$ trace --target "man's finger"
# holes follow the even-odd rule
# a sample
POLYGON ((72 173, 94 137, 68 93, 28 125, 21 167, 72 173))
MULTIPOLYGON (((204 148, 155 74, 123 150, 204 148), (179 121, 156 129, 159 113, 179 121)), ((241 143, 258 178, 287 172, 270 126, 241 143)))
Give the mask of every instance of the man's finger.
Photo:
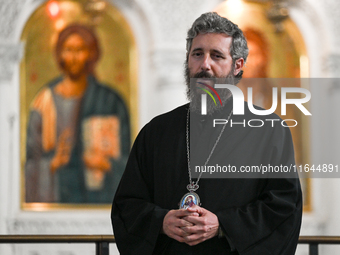
POLYGON ((185 243, 187 243, 189 245, 195 245, 205 240, 204 239, 204 238, 202 234, 194 234, 184 237, 185 243))
POLYGON ((182 228, 178 227, 173 227, 175 228, 171 229, 171 231, 175 236, 182 237, 182 238, 188 236, 188 232, 187 234, 182 228))
POLYGON ((179 219, 176 223, 176 227, 182 227, 180 228, 191 226, 195 225, 194 224, 184 219, 179 219))
POLYGON ((199 206, 195 205, 186 209, 188 210, 186 211, 194 213, 195 212, 199 214, 200 215, 204 214, 205 212, 204 208, 203 208, 199 206))
POLYGON ((205 219, 201 217, 193 216, 187 216, 183 218, 182 219, 184 220, 188 222, 189 222, 194 225, 199 225, 197 224, 201 225, 204 224, 205 219))
POLYGON ((182 227, 182 230, 187 233, 191 235, 194 234, 198 234, 199 232, 203 232, 201 231, 202 227, 195 225, 191 225, 193 226, 182 227))
POLYGON ((189 211, 185 209, 178 209, 180 210, 175 210, 175 214, 174 214, 175 216, 180 218, 185 217, 190 215, 194 215, 197 214, 197 213, 189 211))

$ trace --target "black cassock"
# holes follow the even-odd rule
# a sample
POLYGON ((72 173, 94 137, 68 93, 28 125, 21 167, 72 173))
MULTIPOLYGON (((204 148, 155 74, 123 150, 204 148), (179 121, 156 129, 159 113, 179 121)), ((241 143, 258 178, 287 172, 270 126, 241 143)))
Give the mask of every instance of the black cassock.
MULTIPOLYGON (((184 243, 180 243, 160 233, 164 217, 169 210, 178 209, 179 201, 187 191, 188 177, 186 146, 186 120, 188 105, 184 105, 168 113, 156 117, 141 130, 134 144, 124 173, 114 199, 111 218, 118 248, 122 255, 135 254, 229 254, 252 255, 291 255, 295 253, 301 224, 302 210, 302 197, 299 178, 224 178, 214 179, 202 178, 199 183, 200 188, 195 192, 200 196, 202 207, 216 214, 223 232, 227 235, 228 239, 215 237, 195 246, 189 246, 184 243)), ((282 127, 281 122, 275 122, 274 126, 267 124, 260 128, 253 128, 237 125, 233 127, 227 126, 212 156, 238 168, 243 165, 280 165, 289 166, 294 164, 294 151, 289 127, 282 127)), ((240 122, 244 119, 278 119, 277 115, 263 116, 253 115, 245 106, 245 116, 232 116, 233 122, 240 122)), ((217 138, 212 138, 210 145, 206 149, 206 154, 200 150, 204 162, 217 138)), ((232 107, 230 102, 224 107, 226 119, 232 107)), ((193 127, 189 132, 202 132, 193 127)), ((202 138, 207 134, 203 132, 198 136, 202 138)))

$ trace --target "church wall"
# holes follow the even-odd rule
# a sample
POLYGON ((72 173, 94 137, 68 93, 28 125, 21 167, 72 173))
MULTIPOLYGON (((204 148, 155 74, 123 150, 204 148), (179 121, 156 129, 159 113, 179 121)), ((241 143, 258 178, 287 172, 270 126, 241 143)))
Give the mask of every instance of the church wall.
MULTIPOLYGON (((0 177, 0 234, 112 234, 108 210, 72 210, 41 212, 24 212, 20 208, 19 108, 19 64, 23 48, 19 39, 25 23, 34 10, 45 1, 39 0, 0 0, 0 19, 0 177)), ((111 2, 120 10, 129 22, 135 36, 138 50, 139 64, 138 68, 139 122, 140 128, 156 115, 172 109, 186 102, 183 72, 183 65, 185 58, 185 39, 187 30, 195 18, 201 13, 212 10, 222 1, 194 0, 183 1, 139 0, 112 0, 111 2)), ((290 1, 290 16, 300 29, 306 43, 310 66, 310 77, 338 77, 340 72, 340 39, 338 14, 340 10, 340 3, 336 0, 319 1, 315 0, 302 0, 297 3, 290 1)), ((312 211, 304 214, 301 235, 340 235, 340 202, 340 179, 312 179, 312 211)), ((340 147, 334 146, 321 152, 320 147, 327 148, 327 141, 333 140, 332 144, 340 144, 340 138, 336 129, 340 124, 334 117, 332 122, 327 124, 315 122, 311 130, 312 158, 316 161, 324 161, 324 163, 336 163, 340 153, 340 147)), ((19 245, 0 245, 0 254, 12 255, 31 254, 47 254, 43 252, 51 249, 54 254, 93 254, 94 246, 83 246, 54 245, 50 246, 42 245, 31 246, 19 245)), ((320 101, 312 101, 312 112, 321 115, 323 109, 333 108, 335 116, 339 107, 340 92, 339 87, 315 87, 311 88, 312 96, 317 94, 320 101)), ((340 252, 340 246, 321 246, 321 254, 336 254, 340 252)), ((299 247, 299 254, 307 254, 307 247, 299 247)), ((323 116, 327 120, 332 116, 323 116)), ((116 250, 111 254, 117 254, 116 250)))

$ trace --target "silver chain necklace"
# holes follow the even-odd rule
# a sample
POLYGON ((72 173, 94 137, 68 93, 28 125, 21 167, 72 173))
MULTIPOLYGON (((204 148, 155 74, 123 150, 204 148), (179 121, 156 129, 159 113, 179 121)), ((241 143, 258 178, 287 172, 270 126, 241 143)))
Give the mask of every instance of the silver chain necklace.
MULTIPOLYGON (((187 188, 189 192, 184 195, 180 201, 180 209, 186 209, 194 204, 199 205, 200 205, 200 199, 198 195, 198 194, 194 192, 199 188, 198 184, 203 172, 201 171, 195 183, 192 179, 190 163, 189 132, 189 119, 190 107, 189 107, 187 112, 186 127, 186 141, 187 161, 188 165, 189 183, 187 186, 187 188)), ((219 135, 216 140, 214 145, 210 152, 210 153, 206 160, 204 164, 204 167, 206 167, 224 131, 228 123, 233 112, 233 110, 232 109, 228 116, 227 121, 224 125, 219 135)))

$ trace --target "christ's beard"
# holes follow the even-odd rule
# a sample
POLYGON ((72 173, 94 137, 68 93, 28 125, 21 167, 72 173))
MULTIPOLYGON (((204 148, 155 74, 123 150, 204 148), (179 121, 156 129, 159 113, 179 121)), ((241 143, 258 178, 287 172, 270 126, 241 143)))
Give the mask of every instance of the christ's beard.
MULTIPOLYGON (((187 88, 187 97, 190 102, 190 109, 192 112, 201 113, 201 95, 206 93, 204 91, 199 89, 197 85, 197 78, 208 78, 206 83, 214 87, 215 83, 222 84, 234 84, 233 70, 225 77, 216 77, 204 71, 191 75, 187 63, 185 65, 185 76, 187 88)), ((210 96, 207 96, 207 114, 210 115, 219 110, 225 105, 227 101, 231 98, 232 94, 229 89, 215 89, 222 101, 222 106, 214 93, 208 88, 204 88, 211 92, 214 97, 216 101, 216 104, 210 96)))

